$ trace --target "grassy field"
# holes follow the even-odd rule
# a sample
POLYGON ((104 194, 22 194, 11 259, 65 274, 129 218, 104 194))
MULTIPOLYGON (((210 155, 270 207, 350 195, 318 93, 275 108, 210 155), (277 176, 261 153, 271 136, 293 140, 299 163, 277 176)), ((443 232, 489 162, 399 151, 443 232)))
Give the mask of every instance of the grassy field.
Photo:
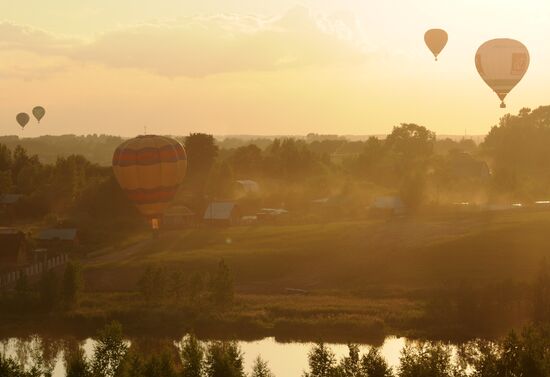
MULTIPOLYGON (((335 340, 379 340, 385 334, 444 337, 468 336, 464 326, 471 328, 471 333, 492 336, 524 322, 528 316, 527 293, 543 259, 550 256, 550 212, 519 211, 410 217, 399 219, 286 226, 256 226, 213 229, 203 228, 166 233, 157 241, 145 239, 132 246, 91 258, 87 264, 86 273, 89 301, 83 303, 80 313, 83 317, 100 318, 108 313, 130 322, 136 312, 139 318, 159 318, 173 326, 181 322, 197 330, 225 335, 232 332, 242 338, 272 335, 285 339, 314 340, 318 337, 335 340), (136 285, 147 266, 155 265, 187 272, 213 270, 222 257, 234 273, 238 303, 228 314, 195 316, 188 308, 179 308, 169 303, 149 308, 135 295, 136 285), (302 296, 288 295, 287 288, 306 290, 309 294, 302 296), (520 292, 507 301, 498 295, 506 289, 504 296, 513 296, 511 286, 520 292), (447 305, 457 308, 452 314, 445 312, 447 305), (474 295, 482 304, 471 302, 474 295)), ((146 322, 140 321, 134 325, 141 330, 146 322)), ((148 322, 158 326, 159 319, 148 322)))
MULTIPOLYGON (((212 229, 204 228, 164 233, 159 240, 153 240, 146 234, 136 235, 131 242, 93 254, 85 260, 86 292, 77 310, 40 319, 36 326, 58 332, 91 334, 108 320, 116 319, 122 322, 129 333, 141 334, 148 333, 179 337, 184 332, 193 331, 202 337, 252 339, 273 336, 280 340, 290 340, 380 343, 386 335, 462 340, 474 337, 496 337, 524 324, 529 318, 530 287, 544 258, 550 257, 550 212, 517 211, 413 217, 398 219, 286 226, 255 226, 212 229), (192 305, 185 300, 178 302, 171 300, 149 303, 137 291, 137 283, 147 267, 153 265, 187 273, 213 271, 222 257, 232 270, 236 289, 235 306, 222 312, 206 303, 192 305), (289 294, 288 288, 304 290, 306 295, 289 294)), ((12 332, 18 328, 25 332, 33 331, 27 319, 18 318, 3 321, 0 331, 12 332)))
POLYGON ((147 241, 130 253, 121 252, 102 258, 91 259, 88 265, 89 289, 101 291, 133 290, 136 282, 147 265, 163 265, 188 271, 212 269, 222 257, 233 271, 239 293, 280 293, 286 288, 298 288, 310 291, 335 292, 351 292, 359 295, 376 296, 457 283, 488 284, 508 279, 520 282, 531 282, 543 258, 550 256, 550 238, 546 236, 550 228, 550 212, 503 212, 439 217, 420 217, 389 220, 290 226, 259 226, 212 229, 205 228, 166 233, 157 241, 147 241))

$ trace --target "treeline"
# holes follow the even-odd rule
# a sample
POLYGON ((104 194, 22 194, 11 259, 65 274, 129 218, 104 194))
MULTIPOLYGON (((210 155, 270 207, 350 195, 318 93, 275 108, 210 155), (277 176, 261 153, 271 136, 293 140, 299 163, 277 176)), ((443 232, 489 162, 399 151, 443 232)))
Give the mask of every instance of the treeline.
POLYGON ((212 273, 195 271, 189 274, 185 274, 179 270, 171 270, 165 267, 159 266, 148 266, 138 283, 138 288, 143 298, 150 303, 154 304, 165 301, 176 303, 185 302, 193 306, 197 306, 203 303, 210 303, 214 305, 219 309, 224 309, 228 308, 233 304, 234 298, 234 288, 233 275, 223 259, 218 264, 217 270, 212 273))
POLYGON ((37 155, 29 155, 25 149, 18 145, 12 150, 0 143, 0 197, 4 194, 17 194, 22 197, 10 208, 0 208, 0 227, 18 223, 40 223, 44 226, 57 227, 74 227, 79 229, 79 236, 84 244, 98 243, 120 237, 142 225, 135 209, 127 200, 114 178, 111 168, 92 163, 80 155, 71 155, 67 157, 60 157, 52 164, 43 164, 37 155))
MULTIPOLYGON (((239 200, 243 208, 252 211, 260 207, 288 209, 296 213, 302 213, 312 207, 313 202, 321 200, 329 210, 329 217, 355 217, 362 213, 377 195, 399 195, 411 209, 434 204, 469 203, 507 203, 548 199, 550 195, 550 176, 547 172, 550 161, 550 105, 533 110, 522 109, 517 116, 507 115, 491 131, 479 146, 470 140, 454 141, 450 139, 438 140, 433 132, 417 124, 403 124, 394 128, 386 138, 372 137, 364 141, 350 141, 343 138, 312 135, 304 139, 291 138, 217 141, 212 135, 192 134, 179 140, 185 144, 189 162, 188 174, 176 202, 187 206, 200 216, 210 200, 239 200), (246 198, 236 189, 235 181, 245 179, 260 182, 260 194, 246 198)), ((0 138, 0 195, 8 193, 25 195, 15 210, 19 217, 34 219, 48 218, 53 223, 56 217, 69 219, 94 233, 89 239, 101 239, 110 237, 109 229, 117 229, 119 233, 136 227, 138 216, 117 185, 108 161, 95 158, 89 149, 110 155, 122 139, 108 136, 66 137, 40 137, 50 154, 63 155, 66 148, 55 145, 74 143, 79 153, 53 159, 30 154, 21 145, 36 139, 0 138)))
MULTIPOLYGON (((140 349, 139 342, 131 343, 126 340, 120 325, 114 321, 101 330, 94 339, 95 345, 91 358, 86 357, 81 345, 73 341, 53 347, 43 347, 32 353, 31 360, 22 360, 0 355, 0 376, 12 377, 51 377, 58 351, 63 350, 66 377, 270 377, 275 377, 267 362, 260 357, 255 360, 251 372, 247 373, 244 367, 244 355, 236 341, 220 341, 202 342, 192 335, 184 337, 175 347, 166 345, 157 347, 153 351, 140 349)), ((377 348, 371 348, 362 356, 358 346, 350 343, 348 355, 338 360, 332 350, 324 344, 320 343, 312 347, 308 355, 308 369, 303 372, 303 377, 464 377, 468 376, 491 377, 516 376, 543 377, 550 375, 550 327, 529 325, 520 334, 513 332, 501 341, 473 341, 456 347, 440 342, 409 342, 401 352, 397 368, 390 367, 377 348)))
POLYGON ((84 287, 84 282, 80 265, 69 261, 62 271, 58 271, 50 270, 43 273, 39 280, 32 283, 24 273, 20 277, 12 290, 0 290, 0 305, 3 309, 0 312, 0 318, 15 318, 27 313, 51 313, 55 311, 67 311, 77 309, 84 287))
POLYGON ((25 149, 31 154, 35 154, 40 157, 40 161, 45 164, 54 164, 59 157, 67 157, 71 155, 80 155, 93 163, 103 166, 107 166, 111 165, 113 150, 126 139, 115 136, 93 134, 85 136, 68 135, 56 136, 42 136, 34 138, 20 138, 16 136, 0 136, 0 143, 13 150, 19 145, 25 149))

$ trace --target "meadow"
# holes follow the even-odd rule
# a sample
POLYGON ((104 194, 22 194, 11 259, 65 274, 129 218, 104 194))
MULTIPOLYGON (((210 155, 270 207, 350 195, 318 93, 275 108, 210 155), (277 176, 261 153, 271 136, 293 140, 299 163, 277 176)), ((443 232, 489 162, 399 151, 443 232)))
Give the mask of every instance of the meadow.
POLYGON ((65 326, 68 332, 91 332, 111 318, 121 321, 129 332, 174 335, 192 331, 204 337, 251 339, 273 336, 280 340, 325 341, 345 342, 350 341, 380 344, 386 335, 401 335, 414 338, 446 339, 459 341, 479 337, 495 338, 529 322, 532 310, 531 291, 542 262, 550 253, 550 240, 545 236, 550 226, 550 212, 529 210, 421 215, 411 217, 302 225, 265 226, 261 225, 224 228, 201 228, 166 232, 156 241, 147 233, 136 235, 133 244, 89 255, 84 261, 86 289, 77 310, 50 318, 57 333, 65 326), (202 271, 212 271, 222 258, 230 268, 235 286, 235 304, 222 310, 206 302, 166 298, 149 302, 138 291, 139 282, 147 268, 154 266, 186 275, 202 271))

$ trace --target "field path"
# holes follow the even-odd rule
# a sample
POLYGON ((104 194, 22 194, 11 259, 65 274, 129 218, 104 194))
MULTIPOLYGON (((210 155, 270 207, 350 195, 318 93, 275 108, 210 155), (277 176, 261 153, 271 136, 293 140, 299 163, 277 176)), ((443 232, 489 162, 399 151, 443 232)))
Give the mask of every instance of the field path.
POLYGON ((104 264, 117 263, 122 262, 129 259, 142 251, 151 245, 155 241, 152 239, 147 239, 138 242, 122 249, 117 251, 114 247, 109 247, 93 253, 93 255, 85 259, 85 265, 93 267, 104 264))

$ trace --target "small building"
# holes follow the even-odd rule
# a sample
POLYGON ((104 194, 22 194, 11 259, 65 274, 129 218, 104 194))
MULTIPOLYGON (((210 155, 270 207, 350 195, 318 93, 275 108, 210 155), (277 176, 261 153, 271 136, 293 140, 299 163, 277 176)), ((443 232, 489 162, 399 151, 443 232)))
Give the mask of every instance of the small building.
POLYGON ((402 215, 406 212, 406 208, 403 202, 400 197, 394 196, 382 196, 374 199, 370 207, 369 208, 369 212, 374 215, 387 215, 391 216, 402 215))
POLYGON ((260 187, 258 183, 252 180, 239 180, 235 182, 235 193, 239 196, 255 195, 259 194, 260 190, 260 187))
POLYGON ((39 247, 55 252, 65 252, 73 250, 79 246, 78 230, 74 228, 53 228, 51 229, 47 229, 41 230, 35 238, 39 247))
POLYGON ((25 234, 20 230, 13 228, 0 228, 0 272, 10 271, 21 267, 29 263, 29 257, 27 240, 25 234))
POLYGON ((15 219, 16 215, 15 207, 23 197, 23 195, 15 194, 5 194, 0 196, 0 225, 6 225, 11 223, 15 219))
POLYGON ((162 221, 162 227, 165 229, 180 229, 192 227, 196 226, 196 218, 195 213, 191 211, 188 207, 184 206, 175 206, 168 209, 164 214, 162 221))
POLYGON ((203 218, 204 222, 211 225, 226 226, 238 225, 242 216, 241 212, 238 206, 233 202, 213 202, 208 205, 203 218))
POLYGON ((258 221, 262 222, 271 223, 280 221, 288 217, 290 212, 284 209, 280 209, 262 208, 256 215, 258 221))
POLYGON ((24 195, 16 194, 2 194, 4 195, 0 195, 0 206, 4 207, 8 207, 16 205, 23 196, 24 195))
POLYGON ((465 152, 455 152, 450 154, 449 161, 449 173, 454 177, 463 180, 474 180, 485 181, 490 179, 491 173, 488 164, 484 161, 475 159, 473 156, 465 152))

